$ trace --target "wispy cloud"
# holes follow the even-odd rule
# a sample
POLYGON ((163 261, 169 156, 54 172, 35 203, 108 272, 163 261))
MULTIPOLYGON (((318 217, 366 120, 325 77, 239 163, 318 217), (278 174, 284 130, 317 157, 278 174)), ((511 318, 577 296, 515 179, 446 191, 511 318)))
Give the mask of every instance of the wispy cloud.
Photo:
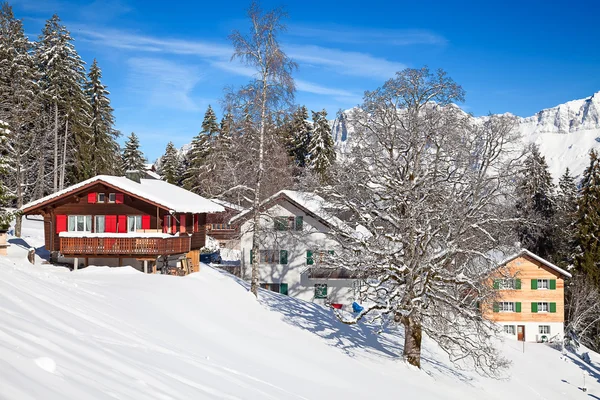
POLYGON ((397 46, 420 45, 443 45, 447 43, 447 39, 440 35, 428 30, 416 29, 389 29, 367 28, 360 28, 334 24, 319 27, 297 24, 290 24, 288 34, 299 37, 312 38, 331 43, 363 44, 372 43, 392 45, 397 46))
POLYGON ((146 57, 131 57, 127 62, 130 67, 128 89, 133 92, 138 94, 152 105, 168 108, 180 109, 188 111, 199 111, 200 107, 196 104, 191 95, 196 85, 202 80, 203 76, 198 67, 185 65, 163 59, 146 57))

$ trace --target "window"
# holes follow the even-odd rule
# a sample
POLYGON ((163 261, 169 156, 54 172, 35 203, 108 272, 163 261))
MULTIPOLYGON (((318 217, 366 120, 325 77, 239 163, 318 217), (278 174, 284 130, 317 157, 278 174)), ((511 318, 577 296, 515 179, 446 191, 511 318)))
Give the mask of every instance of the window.
POLYGON ((130 215, 128 216, 127 217, 127 232, 135 232, 139 229, 143 229, 142 226, 142 216, 140 215, 130 215))
POLYGON ((116 201, 116 193, 109 193, 108 200, 109 203, 115 203, 116 201))
POLYGON ((516 333, 515 325, 504 325, 504 333, 511 335, 515 335, 516 333))
POLYGON ((105 231, 105 216, 103 215, 99 215, 95 216, 95 232, 98 233, 104 233, 105 231))
POLYGON ((73 232, 91 232, 92 228, 92 215, 68 215, 68 231, 73 232))
POLYGON ((274 217, 274 229, 277 231, 292 231, 294 230, 299 231, 303 231, 303 217, 301 216, 294 217, 293 215, 288 217, 274 217))
POLYGON ((327 298, 327 288, 328 290, 327 284, 315 284, 314 287, 314 295, 315 299, 323 299, 327 298))
POLYGON ((106 197, 105 193, 97 193, 97 202, 102 203, 104 203, 106 201, 106 197))
POLYGON ((537 289, 549 289, 549 280, 547 279, 537 279, 537 289))
POLYGON ((499 307, 499 311, 502 312, 515 312, 515 303, 513 302, 500 302, 498 303, 499 307))
POLYGON ((307 265, 310 265, 323 263, 327 260, 327 256, 329 255, 333 256, 335 251, 331 250, 326 250, 312 251, 308 250, 307 253, 307 265))
POLYGON ((547 302, 538 302, 537 305, 537 312, 549 312, 549 303, 547 302))
POLYGON ((550 326, 548 325, 540 325, 539 328, 539 332, 540 334, 544 334, 549 335, 550 333, 550 326))
POLYGON ((259 257, 259 263, 272 264, 284 264, 282 265, 288 264, 288 250, 260 250, 259 257))
POLYGON ((213 230, 228 230, 232 229, 230 224, 218 223, 214 223, 210 225, 210 229, 213 230))
POLYGON ((260 286, 261 288, 269 290, 278 293, 286 295, 288 295, 288 284, 286 283, 261 283, 260 286))
POLYGON ((494 288, 498 290, 506 290, 521 289, 521 283, 520 279, 506 278, 504 279, 495 279, 494 282, 494 288))

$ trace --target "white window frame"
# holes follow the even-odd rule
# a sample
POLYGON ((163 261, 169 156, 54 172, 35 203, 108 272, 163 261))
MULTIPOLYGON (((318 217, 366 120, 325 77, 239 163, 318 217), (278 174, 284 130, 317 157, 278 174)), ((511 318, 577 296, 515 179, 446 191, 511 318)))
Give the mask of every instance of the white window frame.
POLYGON ((67 227, 68 232, 92 232, 92 215, 68 215, 67 219, 68 220, 67 227), (83 224, 83 229, 78 229, 78 224, 80 221, 80 219, 83 224))
POLYGON ((116 203, 116 193, 109 193, 108 196, 108 203, 116 203))
POLYGON ((97 195, 97 201, 98 203, 102 203, 106 202, 106 193, 102 193, 98 192, 97 195), (101 198, 102 195, 102 200, 101 198))
POLYGON ((105 225, 105 215, 98 215, 94 216, 94 232, 97 233, 105 233, 106 226, 105 225), (99 226, 102 225, 102 230, 99 230, 99 226), (99 223, 100 220, 102 220, 102 224, 99 223))
POLYGON ((137 232, 138 229, 142 229, 142 215, 127 215, 127 232, 137 232))
POLYGON ((498 305, 499 308, 499 312, 515 312, 515 302, 499 302, 498 305))
POLYGON ((537 302, 537 312, 540 313, 548 313, 549 311, 549 303, 547 302, 537 302))
POLYGON ((537 279, 537 289, 540 290, 545 290, 549 289, 549 279, 537 279))
POLYGON ((544 335, 550 335, 551 330, 550 325, 539 325, 538 329, 539 333, 539 334, 544 335))
POLYGON ((504 325, 503 328, 504 333, 507 334, 512 335, 516 335, 516 326, 514 325, 504 325))

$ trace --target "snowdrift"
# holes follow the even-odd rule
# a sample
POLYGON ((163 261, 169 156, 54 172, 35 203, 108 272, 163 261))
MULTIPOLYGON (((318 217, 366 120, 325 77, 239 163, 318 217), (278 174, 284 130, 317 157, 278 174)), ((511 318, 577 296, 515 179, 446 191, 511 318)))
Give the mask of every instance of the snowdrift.
POLYGON ((8 257, 0 258, 0 399, 128 399, 363 399, 386 398, 427 399, 538 399, 600 398, 600 356, 590 352, 592 363, 586 364, 574 353, 563 359, 560 352, 544 344, 525 344, 510 341, 498 344, 513 363, 504 380, 483 379, 473 372, 455 369, 437 346, 425 339, 423 369, 419 371, 405 364, 400 357, 402 344, 401 331, 377 335, 367 325, 347 326, 337 321, 331 311, 318 305, 263 291, 258 302, 248 292, 244 283, 227 274, 206 266, 198 273, 183 277, 142 274, 130 268, 90 267, 74 272, 62 267, 28 263, 25 258, 27 246, 40 244, 40 227, 27 220, 24 239, 12 239, 8 257), (588 392, 580 391, 585 373, 588 392))

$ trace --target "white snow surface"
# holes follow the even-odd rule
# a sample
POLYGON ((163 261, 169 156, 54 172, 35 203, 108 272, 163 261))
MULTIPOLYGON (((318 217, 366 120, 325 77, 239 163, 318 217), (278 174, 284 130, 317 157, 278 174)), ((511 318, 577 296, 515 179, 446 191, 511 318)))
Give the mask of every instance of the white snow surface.
POLYGON ((151 179, 141 179, 140 184, 125 177, 121 177, 105 175, 98 175, 57 192, 24 205, 21 209, 26 209, 49 200, 77 190, 93 182, 104 182, 121 190, 135 195, 158 204, 173 212, 190 213, 200 213, 221 212, 225 211, 222 206, 194 193, 161 180, 151 179))
POLYGON ((39 246, 43 240, 42 223, 25 220, 24 239, 10 238, 9 256, 0 258, 0 400, 125 399, 129 400, 204 399, 380 399, 394 398, 431 400, 530 399, 554 400, 600 398, 600 356, 590 351, 591 364, 586 364, 573 352, 563 359, 560 352, 544 344, 523 343, 508 340, 498 344, 512 365, 503 381, 483 378, 470 371, 460 371, 449 363, 446 355, 433 343, 425 337, 422 371, 409 366, 398 356, 402 350, 402 332, 393 330, 377 336, 369 325, 348 326, 337 321, 331 311, 320 305, 261 290, 259 302, 250 294, 244 284, 228 274, 203 266, 200 272, 184 277, 142 274, 130 268, 90 267, 73 272, 65 268, 41 264, 39 257, 33 266, 25 260, 28 245, 39 246), (587 392, 580 391, 585 375, 587 392))

